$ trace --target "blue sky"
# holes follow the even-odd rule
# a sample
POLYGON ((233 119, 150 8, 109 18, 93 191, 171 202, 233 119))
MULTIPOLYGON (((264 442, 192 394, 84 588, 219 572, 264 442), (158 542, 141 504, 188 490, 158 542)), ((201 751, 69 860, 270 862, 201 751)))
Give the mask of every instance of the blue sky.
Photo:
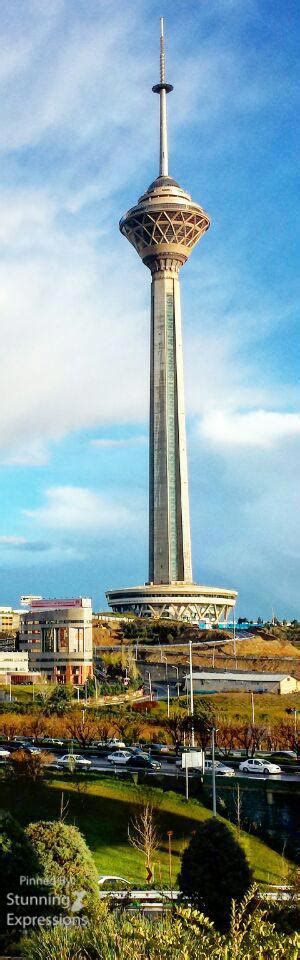
POLYGON ((238 614, 299 616, 300 522, 298 479, 300 463, 299 318, 299 93, 298 4, 292 0, 191 0, 135 2, 128 0, 2 0, 0 46, 0 267, 1 381, 0 430, 0 603, 18 603, 20 594, 92 595, 95 608, 103 608, 105 588, 143 582, 147 577, 147 473, 149 313, 150 275, 118 230, 118 219, 135 201, 158 173, 158 104, 150 89, 158 77, 159 16, 165 16, 168 78, 175 86, 168 100, 170 172, 211 215, 213 225, 181 272, 182 288, 194 578, 201 582, 239 589, 238 614))

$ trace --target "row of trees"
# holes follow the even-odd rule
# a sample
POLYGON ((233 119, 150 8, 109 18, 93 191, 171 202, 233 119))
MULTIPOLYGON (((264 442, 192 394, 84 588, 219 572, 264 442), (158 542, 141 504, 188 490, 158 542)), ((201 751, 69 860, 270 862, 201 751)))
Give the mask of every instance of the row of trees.
POLYGON ((193 727, 196 741, 204 750, 209 747, 212 726, 217 727, 216 738, 217 745, 226 757, 234 748, 243 749, 249 755, 253 756, 257 750, 295 749, 298 739, 293 721, 288 718, 271 723, 267 721, 259 723, 242 722, 237 719, 230 721, 215 713, 209 701, 197 701, 193 719, 184 708, 171 707, 169 716, 159 710, 153 710, 149 715, 141 714, 130 708, 108 708, 97 711, 74 708, 61 713, 58 705, 58 713, 37 710, 31 713, 21 715, 11 712, 6 712, 0 715, 0 736, 10 739, 18 736, 30 736, 40 740, 43 736, 74 738, 85 748, 94 740, 105 741, 117 735, 128 742, 136 742, 142 739, 168 742, 178 751, 183 744, 188 741, 193 727))

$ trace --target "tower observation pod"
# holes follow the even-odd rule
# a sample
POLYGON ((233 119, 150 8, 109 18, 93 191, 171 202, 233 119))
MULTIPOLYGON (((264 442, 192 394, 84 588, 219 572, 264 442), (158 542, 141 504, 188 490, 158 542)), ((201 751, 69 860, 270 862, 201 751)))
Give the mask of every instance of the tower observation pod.
POLYGON ((191 547, 185 415, 179 270, 188 259, 193 248, 210 226, 210 219, 202 207, 169 175, 168 161, 167 112, 167 96, 174 88, 166 81, 163 19, 160 23, 160 82, 151 88, 159 96, 160 126, 159 175, 135 205, 120 220, 120 231, 128 239, 151 272, 150 404, 149 499, 149 581, 142 586, 106 591, 108 604, 118 613, 133 612, 141 616, 161 617, 196 622, 225 620, 236 601, 236 591, 193 584, 191 547))

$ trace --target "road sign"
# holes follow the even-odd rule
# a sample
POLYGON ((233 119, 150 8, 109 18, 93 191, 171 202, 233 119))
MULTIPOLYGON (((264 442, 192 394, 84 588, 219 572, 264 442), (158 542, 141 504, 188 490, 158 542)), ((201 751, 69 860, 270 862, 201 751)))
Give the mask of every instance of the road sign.
POLYGON ((203 750, 198 751, 195 750, 182 753, 182 769, 193 768, 198 768, 203 769, 203 750))

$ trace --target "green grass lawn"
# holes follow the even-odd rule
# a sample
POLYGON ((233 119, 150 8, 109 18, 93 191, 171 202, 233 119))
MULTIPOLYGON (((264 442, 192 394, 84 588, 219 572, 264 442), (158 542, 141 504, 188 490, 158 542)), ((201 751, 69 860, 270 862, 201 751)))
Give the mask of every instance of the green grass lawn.
MULTIPOLYGON (((136 885, 145 883, 145 873, 142 854, 130 846, 128 839, 128 826, 148 788, 118 781, 99 778, 93 782, 77 785, 73 782, 57 779, 42 785, 33 793, 21 797, 7 784, 1 781, 0 806, 7 808, 23 824, 38 819, 58 819, 63 795, 65 820, 78 826, 85 837, 95 859, 99 874, 116 874, 126 877, 136 885)), ((172 874, 175 882, 180 866, 180 854, 197 824, 212 815, 199 801, 187 801, 180 795, 151 788, 150 793, 152 804, 156 810, 160 844, 156 855, 155 877, 156 883, 169 884, 168 865, 168 840, 167 831, 172 830, 172 874)), ((260 840, 241 831, 240 839, 253 869, 256 881, 260 884, 277 884, 283 882, 287 874, 288 862, 260 840)))

